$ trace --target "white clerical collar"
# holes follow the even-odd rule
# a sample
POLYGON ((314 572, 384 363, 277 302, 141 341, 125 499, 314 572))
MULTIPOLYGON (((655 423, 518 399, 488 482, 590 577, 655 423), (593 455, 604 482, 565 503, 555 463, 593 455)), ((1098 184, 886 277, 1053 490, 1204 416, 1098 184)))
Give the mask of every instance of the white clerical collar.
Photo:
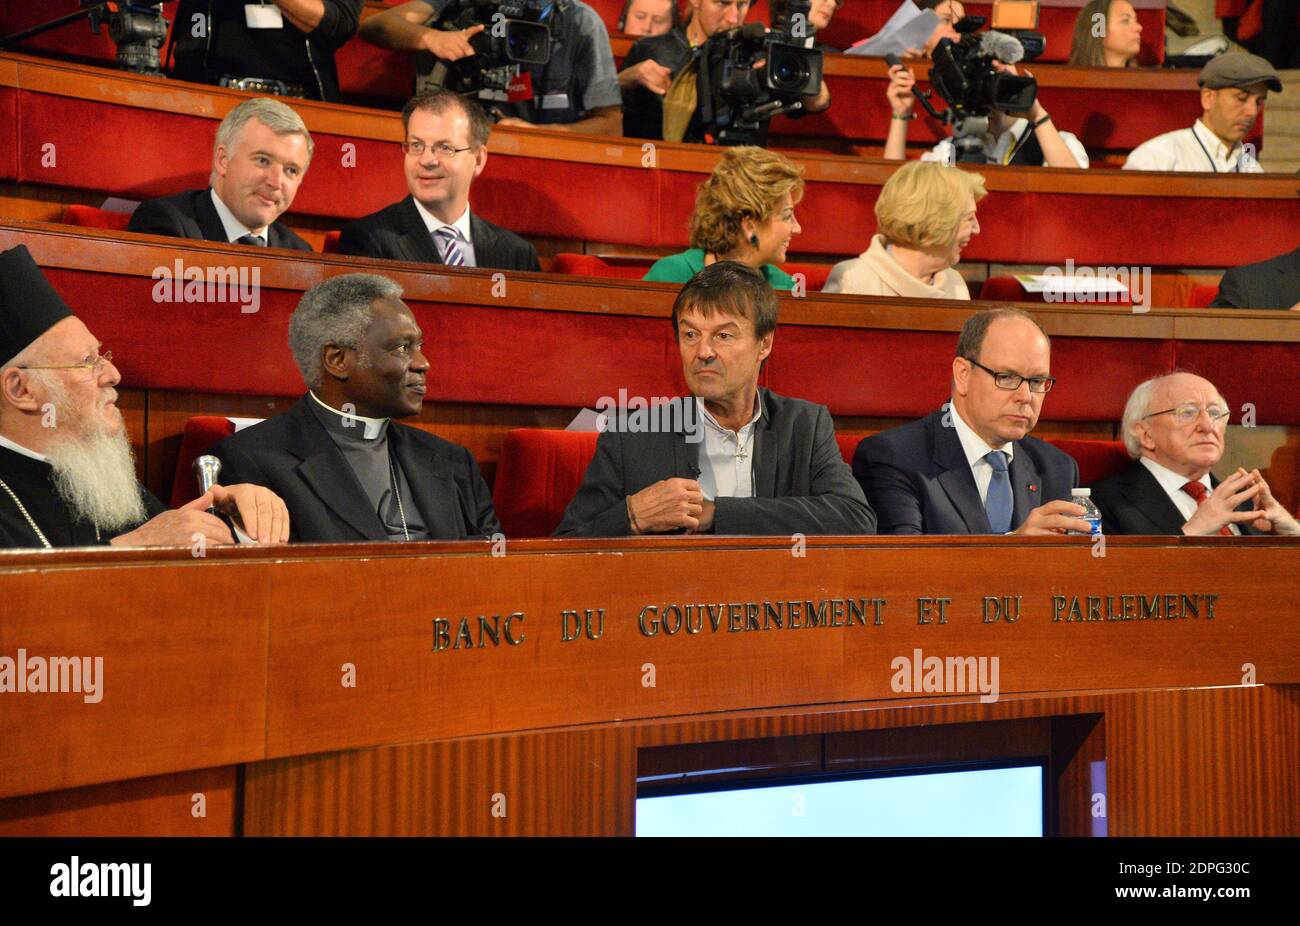
POLYGON ((449 225, 454 228, 464 241, 472 242, 470 231, 470 210, 468 204, 459 218, 451 223, 445 222, 435 216, 415 198, 412 199, 428 230, 432 234, 438 229, 449 225))
POLYGON ((0 435, 0 446, 19 454, 44 463, 49 464, 49 459, 45 456, 29 449, 19 444, 0 435))
POLYGON ((314 392, 309 390, 309 395, 323 408, 328 410, 343 419, 361 423, 364 427, 362 435, 364 439, 371 440, 378 438, 383 432, 384 426, 388 422, 388 418, 372 418, 350 414, 340 411, 325 403, 315 396, 314 392))
POLYGON ((1208 492, 1214 489, 1208 471, 1198 480, 1193 480, 1170 469, 1149 457, 1143 456, 1139 460, 1153 475, 1167 494, 1173 497, 1180 497, 1184 485, 1191 481, 1197 481, 1203 484, 1208 492))
POLYGON ((1191 127, 1193 132, 1206 148, 1207 151, 1216 162, 1228 163, 1231 156, 1237 146, 1228 146, 1198 118, 1191 127))
MULTIPOLYGON (((723 427, 707 409, 703 400, 696 396, 695 400, 697 407, 707 425, 724 434, 733 433, 728 429, 723 427)), ((762 417, 762 405, 761 396, 756 394, 755 403, 755 411, 748 423, 739 430, 743 431, 751 427, 762 417)))
POLYGON ((239 220, 227 206, 214 189, 210 190, 212 200, 223 226, 228 242, 236 242, 240 238, 246 235, 256 235, 268 240, 268 225, 258 229, 249 229, 239 220))
POLYGON ((997 450, 1006 452, 1009 465, 1014 456, 1014 442, 1007 442, 999 446, 994 447, 985 442, 964 420, 953 402, 948 405, 954 427, 969 465, 973 465, 986 457, 989 452, 997 450))

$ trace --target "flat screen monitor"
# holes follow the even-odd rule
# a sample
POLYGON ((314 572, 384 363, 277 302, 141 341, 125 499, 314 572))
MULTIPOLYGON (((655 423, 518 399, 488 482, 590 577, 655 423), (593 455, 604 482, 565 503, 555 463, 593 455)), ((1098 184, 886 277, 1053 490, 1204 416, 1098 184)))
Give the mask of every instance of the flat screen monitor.
POLYGON ((643 790, 636 803, 636 836, 1043 836, 1045 828, 1044 767, 1039 763, 997 767, 925 769, 845 776, 678 785, 643 790))

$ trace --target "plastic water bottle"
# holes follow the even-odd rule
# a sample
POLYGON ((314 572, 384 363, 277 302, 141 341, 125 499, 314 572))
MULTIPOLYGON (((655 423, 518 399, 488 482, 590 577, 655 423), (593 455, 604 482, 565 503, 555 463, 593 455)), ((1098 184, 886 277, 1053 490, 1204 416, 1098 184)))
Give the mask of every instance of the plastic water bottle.
MULTIPOLYGON (((1077 488, 1072 490, 1071 502, 1084 508, 1085 512, 1080 518, 1089 522, 1091 528, 1089 533, 1094 536, 1102 533, 1102 514, 1092 501, 1090 489, 1086 488, 1077 488)), ((1082 535, 1080 531, 1069 531, 1070 534, 1082 535)))

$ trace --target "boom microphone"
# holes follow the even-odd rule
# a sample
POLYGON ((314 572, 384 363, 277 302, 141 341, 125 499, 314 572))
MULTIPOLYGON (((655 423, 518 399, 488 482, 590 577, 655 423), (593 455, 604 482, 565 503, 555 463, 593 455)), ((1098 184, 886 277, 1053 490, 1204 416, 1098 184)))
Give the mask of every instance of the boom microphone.
POLYGON ((1014 64, 1024 59, 1024 49, 1019 40, 1002 32, 994 31, 989 31, 981 34, 979 51, 980 55, 990 57, 1007 64, 1014 64))

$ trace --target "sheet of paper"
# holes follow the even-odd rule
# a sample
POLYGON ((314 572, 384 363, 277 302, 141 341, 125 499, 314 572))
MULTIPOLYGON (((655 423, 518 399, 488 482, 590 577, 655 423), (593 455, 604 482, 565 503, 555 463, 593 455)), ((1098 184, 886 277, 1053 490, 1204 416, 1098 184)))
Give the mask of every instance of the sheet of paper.
POLYGON ((1047 292, 1070 293, 1129 293, 1127 285, 1118 279, 1108 275, 1101 276, 1016 274, 1015 278, 1028 293, 1043 293, 1047 292))
POLYGON ((910 48, 922 48, 939 23, 937 15, 931 10, 922 11, 910 0, 905 0, 879 33, 852 46, 845 53, 851 55, 882 57, 891 54, 902 55, 910 48))

